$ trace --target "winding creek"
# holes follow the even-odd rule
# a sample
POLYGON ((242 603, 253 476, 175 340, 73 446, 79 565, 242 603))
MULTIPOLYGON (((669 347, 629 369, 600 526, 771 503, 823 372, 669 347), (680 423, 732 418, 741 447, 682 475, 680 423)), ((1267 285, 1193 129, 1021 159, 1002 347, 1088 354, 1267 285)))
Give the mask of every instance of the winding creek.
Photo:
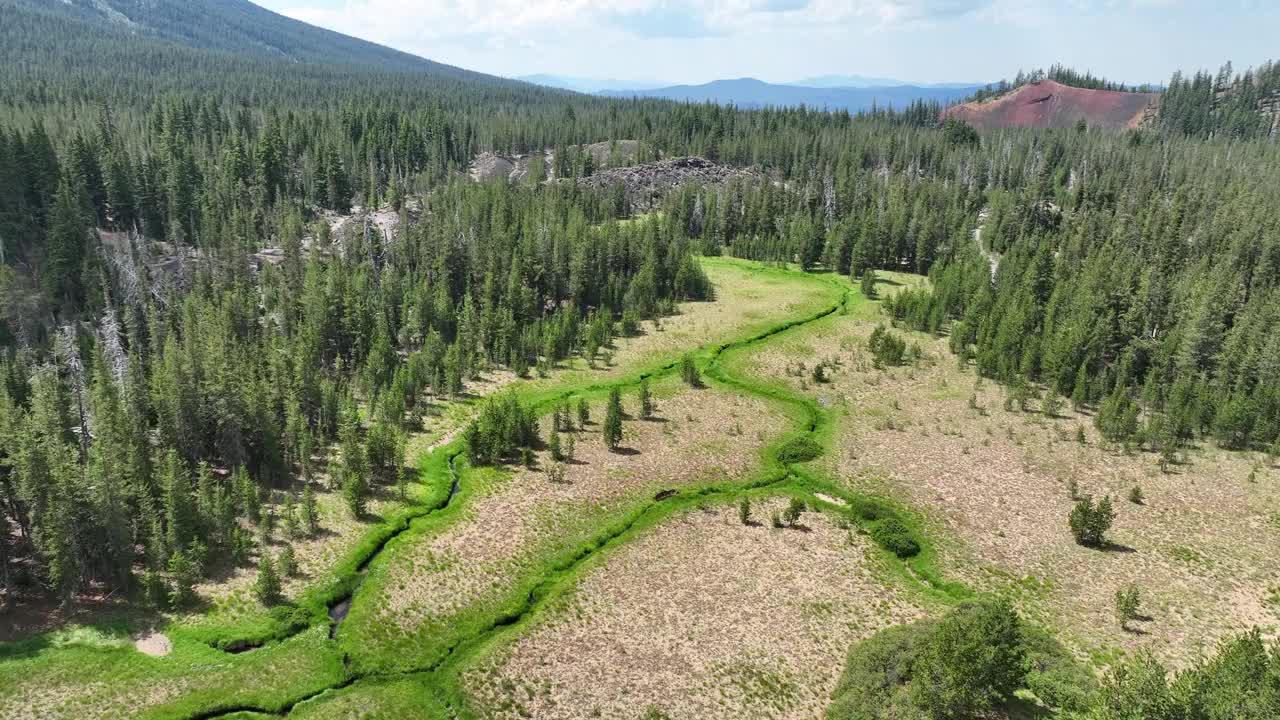
MULTIPOLYGON (((187 716, 190 720, 209 720, 245 713, 268 717, 287 717, 297 706, 361 683, 389 679, 420 678, 431 685, 445 680, 442 674, 453 670, 459 658, 487 643, 497 633, 530 617, 562 591, 560 579, 586 562, 628 540, 636 526, 654 519, 680 500, 695 497, 710 500, 730 500, 745 491, 782 486, 801 477, 791 466, 773 458, 778 470, 770 475, 725 489, 701 490, 662 490, 632 515, 630 521, 612 529, 546 576, 542 576, 515 610, 494 617, 473 633, 449 646, 441 657, 427 666, 395 672, 351 673, 349 657, 343 656, 344 679, 293 700, 277 710, 243 705, 217 707, 187 716)), ((748 338, 714 345, 701 368, 703 375, 737 392, 763 397, 801 408, 806 418, 796 437, 808 437, 816 434, 824 419, 824 410, 813 401, 778 387, 758 385, 745 378, 734 377, 720 364, 726 353, 744 350, 787 331, 808 325, 845 310, 853 289, 826 278, 821 279, 840 292, 840 299, 814 315, 773 326, 748 338)), ((327 604, 329 638, 335 642, 343 621, 359 598, 358 594, 371 566, 391 542, 413 527, 414 523, 449 508, 460 491, 460 479, 454 463, 463 451, 451 442, 433 451, 450 453, 446 467, 451 478, 448 493, 437 503, 420 507, 372 547, 359 562, 349 590, 327 604)), ((631 379, 564 389, 535 407, 541 413, 580 393, 614 387, 625 388, 676 372, 678 359, 631 379)), ((228 652, 245 652, 265 644, 232 639, 217 646, 228 652)), ((308 629, 302 626, 272 640, 279 641, 308 629)))

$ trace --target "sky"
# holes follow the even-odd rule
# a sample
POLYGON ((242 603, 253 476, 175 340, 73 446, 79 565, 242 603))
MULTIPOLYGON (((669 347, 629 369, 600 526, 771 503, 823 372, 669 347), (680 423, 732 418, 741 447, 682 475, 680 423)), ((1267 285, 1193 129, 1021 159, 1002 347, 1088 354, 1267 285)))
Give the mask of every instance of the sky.
POLYGON ((830 74, 889 77, 910 82, 989 82, 1013 76, 1017 71, 1059 63, 1126 83, 1164 83, 1174 70, 1213 69, 1230 59, 1238 71, 1280 55, 1275 39, 1280 25, 1280 2, 1273 0, 709 0, 253 0, 259 4, 293 18, 457 66, 508 77, 539 73, 640 82, 696 83, 747 76, 777 83, 830 74))

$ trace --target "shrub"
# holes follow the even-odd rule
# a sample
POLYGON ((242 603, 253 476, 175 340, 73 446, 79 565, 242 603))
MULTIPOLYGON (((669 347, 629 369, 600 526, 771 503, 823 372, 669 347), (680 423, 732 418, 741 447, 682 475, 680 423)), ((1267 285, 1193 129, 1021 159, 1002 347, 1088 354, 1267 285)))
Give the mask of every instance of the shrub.
POLYGON ((291 545, 286 545, 281 551, 277 562, 279 574, 284 577, 292 577, 298 574, 298 568, 294 550, 291 545))
POLYGON ((556 462, 549 465, 546 472, 549 481, 559 484, 563 482, 566 474, 565 464, 558 462, 556 462))
POLYGON ((1059 416, 1062 408, 1062 402, 1059 396, 1054 391, 1050 390, 1042 403, 1042 412, 1046 417, 1055 418, 1059 416))
POLYGON ((900 558, 910 558, 920 553, 920 547, 909 528, 899 519, 895 517, 887 517, 873 524, 870 531, 871 538, 880 546, 900 558))
POLYGON ((1095 505, 1092 497, 1087 495, 1077 502, 1069 516, 1069 525, 1076 542, 1085 547, 1097 548, 1105 545, 1107 532, 1110 528, 1115 517, 1110 496, 1105 497, 1095 505))
POLYGON ((312 623, 312 619, 305 609, 293 606, 283 605, 271 608, 268 615, 277 626, 277 633, 282 636, 287 636, 308 628, 312 623))
POLYGON ((1026 673, 1023 685, 1043 704, 1058 711, 1079 712, 1085 709, 1097 685, 1094 674, 1075 659, 1069 651, 1046 631, 1036 626, 1024 624, 1022 628, 1026 673))
POLYGON ((875 499, 863 498, 855 498, 851 503, 851 509, 862 521, 870 523, 893 515, 894 511, 881 501, 875 499))
POLYGON ((781 518, 788 527, 795 527, 801 516, 807 508, 805 502, 798 498, 791 498, 787 508, 783 512, 781 518))
POLYGON ((815 384, 824 384, 830 381, 826 374, 826 364, 821 362, 814 366, 812 373, 812 378, 815 384))
POLYGON ((914 623, 886 628, 854 646, 847 659, 845 667, 832 701, 825 716, 828 720, 878 720, 892 718, 911 720, 923 717, 915 708, 907 694, 907 685, 921 647, 934 629, 935 621, 924 620, 914 623))
POLYGON ((779 512, 776 511, 771 514, 771 524, 773 528, 783 528, 784 524, 779 512))
POLYGON ((805 437, 800 437, 787 442, 779 449, 777 457, 782 464, 793 464, 810 461, 822 455, 823 451, 821 446, 811 438, 805 437))
POLYGON ((702 384, 700 373, 691 354, 687 354, 682 357, 680 364, 680 372, 682 380, 691 387, 696 388, 700 388, 702 384))
POLYGON ((740 501, 738 507, 739 519, 743 525, 749 525, 751 521, 751 516, 752 510, 750 500, 744 496, 740 501))
POLYGON ((873 331, 868 340, 868 349, 872 354, 876 364, 884 366, 894 366, 902 364, 907 353, 907 349, 905 341, 896 336, 882 325, 878 325, 873 331))
POLYGON ((1139 589, 1134 584, 1118 589, 1114 598, 1115 609, 1121 629, 1128 629, 1128 624, 1139 616, 1140 601, 1141 597, 1139 589))
POLYGON ((1129 501, 1134 504, 1141 505, 1145 503, 1145 497, 1142 488, 1139 486, 1134 486, 1130 491, 1128 497, 1129 501))

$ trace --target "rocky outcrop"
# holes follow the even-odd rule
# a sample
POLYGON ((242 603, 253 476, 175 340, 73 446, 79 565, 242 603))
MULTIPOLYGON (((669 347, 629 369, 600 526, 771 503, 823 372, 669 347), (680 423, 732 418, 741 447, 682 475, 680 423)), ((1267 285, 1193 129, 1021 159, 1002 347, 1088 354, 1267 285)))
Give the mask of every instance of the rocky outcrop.
MULTIPOLYGON (((477 155, 468 168, 467 174, 474 181, 480 182, 498 179, 505 179, 512 182, 524 180, 529 174, 531 165, 541 162, 543 178, 554 179, 554 168, 555 150, 549 149, 521 154, 504 154, 487 151, 477 155)), ((625 166, 637 162, 645 148, 640 142, 633 140, 613 140, 578 146, 571 146, 572 150, 590 154, 594 165, 600 168, 625 166)))
POLYGON ((717 185, 736 179, 762 178, 760 172, 719 164, 700 157, 681 157, 643 164, 600 171, 588 177, 577 179, 581 185, 596 189, 605 189, 621 184, 633 209, 642 211, 652 208, 661 197, 674 188, 685 184, 706 185, 717 185))

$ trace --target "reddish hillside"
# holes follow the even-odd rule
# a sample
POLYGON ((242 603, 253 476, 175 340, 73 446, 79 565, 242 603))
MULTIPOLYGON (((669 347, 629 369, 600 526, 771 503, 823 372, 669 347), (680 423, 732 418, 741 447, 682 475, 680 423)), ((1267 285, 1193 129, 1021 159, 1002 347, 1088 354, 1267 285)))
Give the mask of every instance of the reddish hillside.
POLYGON ((1023 86, 1001 97, 982 102, 958 105, 944 110, 944 117, 957 117, 979 128, 1029 127, 1034 128, 1070 128, 1083 118, 1089 126, 1115 129, 1136 127, 1142 122, 1147 109, 1159 96, 1154 93, 1136 93, 1075 88, 1049 80, 1045 80, 1023 86))

